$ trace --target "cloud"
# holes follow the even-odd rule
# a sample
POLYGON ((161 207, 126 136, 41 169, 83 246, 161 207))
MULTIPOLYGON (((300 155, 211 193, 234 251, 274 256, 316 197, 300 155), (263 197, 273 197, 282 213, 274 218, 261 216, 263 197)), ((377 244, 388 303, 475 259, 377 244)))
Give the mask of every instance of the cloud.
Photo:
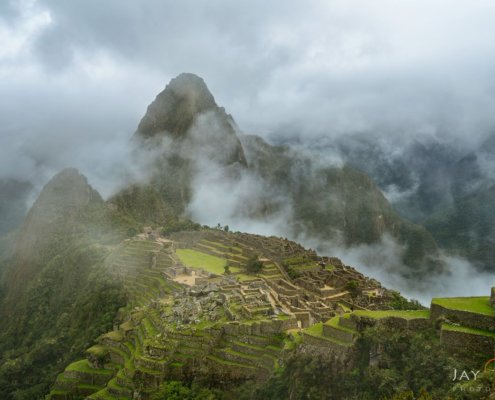
POLYGON ((481 272, 465 259, 441 253, 440 258, 445 264, 446 268, 443 272, 436 274, 423 274, 415 276, 404 276, 403 272, 409 269, 402 264, 402 256, 404 248, 389 235, 384 235, 380 242, 370 245, 363 244, 358 246, 344 247, 336 241, 326 241, 326 242, 302 235, 297 239, 306 246, 317 249, 320 254, 340 257, 346 264, 355 268, 367 276, 377 279, 387 288, 400 291, 407 298, 419 300, 424 306, 429 306, 432 297, 453 297, 465 295, 474 296, 487 296, 493 283, 493 274, 481 272))
MULTIPOLYGON (((44 14, 50 19, 29 42, 30 65, 43 69, 47 75, 58 75, 79 67, 81 59, 93 59, 102 53, 113 61, 112 69, 118 75, 130 69, 155 75, 155 92, 171 77, 183 71, 195 72, 204 78, 221 104, 225 105, 247 132, 267 134, 291 128, 294 135, 336 135, 351 131, 386 130, 388 134, 412 135, 429 127, 446 130, 462 138, 470 131, 470 137, 493 126, 493 115, 495 79, 492 72, 495 62, 495 43, 491 41, 495 8, 490 1, 471 2, 464 0, 453 3, 445 1, 407 1, 399 3, 385 0, 375 2, 315 1, 296 3, 255 1, 243 4, 217 0, 201 3, 190 0, 178 2, 153 0, 137 3, 132 1, 72 2, 57 0, 24 1, 23 10, 31 9, 30 22, 44 14)), ((10 21, 19 22, 21 18, 6 14, 10 21)), ((152 95, 146 88, 141 93, 152 95)))
MULTIPOLYGON (((359 132, 381 148, 381 154, 401 159, 402 149, 416 141, 454 143, 458 149, 475 149, 495 127, 495 40, 495 6, 491 0, 469 1, 425 0, 329 1, 285 2, 281 0, 270 1, 233 2, 225 0, 198 1, 120 0, 73 2, 61 0, 0 1, 0 176, 31 180, 38 190, 54 173, 67 166, 77 166, 104 196, 108 196, 125 181, 143 173, 142 166, 129 161, 129 140, 148 104, 172 77, 185 71, 202 75, 219 104, 225 106, 244 132, 258 134, 276 141, 296 143, 298 152, 317 152, 319 162, 339 165, 343 159, 335 147, 335 141, 359 132)), ((208 215, 207 223, 231 223, 235 229, 283 234, 292 206, 253 175, 243 174, 233 186, 225 185, 223 172, 212 168, 212 175, 196 177, 209 183, 198 188, 188 211, 194 216, 208 215), (254 203, 268 194, 276 199, 281 211, 274 220, 235 218, 239 203, 248 198, 254 203)), ((411 186, 398 189, 390 185, 389 196, 408 197, 411 186)), ((488 155, 480 161, 488 175, 492 171, 493 159, 488 155)), ((384 249, 391 249, 389 265, 399 250, 386 243, 384 249)), ((417 175, 411 174, 411 185, 417 185, 417 175)), ((355 254, 370 254, 362 249, 355 254)), ((381 249, 370 249, 381 255, 381 249)))
POLYGON ((287 199, 270 187, 261 179, 248 171, 238 172, 236 180, 223 169, 203 159, 199 172, 194 178, 192 185, 194 189, 192 199, 187 208, 186 212, 192 219, 210 226, 216 226, 218 222, 222 225, 229 225, 231 230, 271 236, 272 235, 285 236, 290 230, 290 224, 292 212, 291 204, 287 199), (278 210, 265 216, 261 211, 263 204, 274 204, 279 204, 278 210))

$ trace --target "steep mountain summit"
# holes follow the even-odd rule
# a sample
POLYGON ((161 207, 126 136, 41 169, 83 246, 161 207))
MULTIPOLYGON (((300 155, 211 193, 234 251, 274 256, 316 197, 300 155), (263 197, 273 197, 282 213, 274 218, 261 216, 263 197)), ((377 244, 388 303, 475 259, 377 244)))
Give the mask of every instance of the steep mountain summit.
POLYGON ((103 264, 114 241, 120 241, 123 236, 120 232, 127 228, 118 215, 107 206, 97 191, 90 186, 87 179, 75 169, 64 169, 47 183, 25 219, 14 246, 14 251, 4 263, 4 273, 0 282, 0 391, 1 399, 13 399, 12 393, 20 389, 25 391, 22 397, 28 399, 41 398, 39 394, 47 391, 49 383, 58 372, 100 334, 110 328, 117 309, 125 304, 120 282, 108 275, 103 264), (11 370, 6 365, 17 365, 20 379, 11 377, 11 370), (35 372, 30 368, 34 365, 44 365, 43 369, 35 372))
POLYGON ((95 236, 96 232, 101 231, 101 225, 105 219, 106 206, 99 193, 88 184, 87 178, 79 173, 76 169, 68 168, 55 175, 45 186, 27 215, 22 225, 14 247, 13 257, 10 263, 11 267, 6 273, 5 282, 8 282, 6 293, 8 299, 13 300, 27 287, 27 283, 33 280, 45 265, 74 241, 79 241, 86 237, 95 236))
POLYGON ((42 249, 53 241, 52 233, 66 234, 70 230, 76 227, 70 224, 75 223, 86 209, 104 207, 104 202, 98 192, 89 185, 86 177, 82 175, 75 169, 67 168, 56 175, 46 184, 27 216, 22 226, 20 236, 16 248, 16 253, 23 258, 30 256, 34 249, 42 249))
POLYGON ((232 117, 226 113, 224 108, 218 106, 203 79, 193 74, 183 73, 173 79, 149 106, 134 135, 138 150, 145 150, 140 154, 147 160, 149 155, 146 150, 159 148, 163 149, 154 160, 151 182, 164 198, 179 214, 183 212, 192 195, 192 181, 199 170, 208 174, 213 171, 228 170, 228 174, 235 174, 247 167, 244 150, 237 134, 237 127, 232 117))
POLYGON ((93 202, 103 202, 101 196, 89 184, 87 178, 74 168, 66 168, 57 174, 46 184, 34 205, 31 213, 40 212, 37 210, 41 207, 46 214, 47 211, 54 212, 60 215, 61 211, 60 206, 65 210, 76 210, 93 202))
POLYGON ((146 113, 139 123, 135 136, 140 139, 161 138, 165 137, 171 139, 176 147, 172 151, 183 159, 196 158, 200 154, 223 165, 238 163, 242 165, 247 165, 242 146, 236 134, 236 126, 232 117, 226 113, 224 108, 218 106, 214 98, 202 78, 190 73, 183 73, 173 79, 148 107, 146 113))
POLYGON ((158 94, 154 101, 149 105, 146 113, 140 122, 136 133, 143 137, 150 137, 160 133, 165 133, 170 136, 176 138, 183 136, 188 130, 192 126, 194 118, 199 114, 209 111, 218 109, 216 102, 202 78, 190 73, 182 73, 170 81, 170 82, 162 92, 158 94))

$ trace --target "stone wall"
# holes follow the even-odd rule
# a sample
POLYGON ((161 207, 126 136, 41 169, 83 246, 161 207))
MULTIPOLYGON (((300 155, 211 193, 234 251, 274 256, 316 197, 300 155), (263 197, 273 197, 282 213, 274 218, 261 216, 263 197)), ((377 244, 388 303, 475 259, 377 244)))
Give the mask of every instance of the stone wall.
POLYGON ((441 342, 448 350, 455 354, 462 353, 465 355, 470 355, 474 358, 485 359, 487 360, 495 357, 495 338, 486 336, 457 331, 445 330, 441 330, 441 342))
POLYGON ((432 326, 432 320, 425 318, 417 318, 409 319, 393 316, 376 319, 369 317, 356 316, 355 314, 352 314, 349 320, 343 319, 342 318, 343 326, 347 326, 352 327, 352 325, 356 327, 361 331, 368 326, 381 325, 393 329, 401 329, 415 331, 422 331, 432 326))
POLYGON ((310 316, 309 312, 305 311, 297 311, 299 312, 294 312, 294 314, 297 320, 301 322, 301 328, 306 328, 310 326, 310 316))
POLYGON ((225 333, 231 335, 246 335, 269 336, 280 333, 289 329, 295 329, 298 327, 296 318, 291 318, 284 320, 262 320, 258 322, 254 322, 250 324, 246 324, 234 322, 225 324, 223 327, 225 333))
POLYGON ((354 339, 354 333, 339 329, 329 325, 323 324, 323 335, 329 337, 333 337, 339 340, 346 342, 352 342, 354 339))
POLYGON ((453 322, 458 322, 463 325, 468 327, 495 332, 495 318, 491 316, 464 311, 447 309, 437 304, 431 303, 431 309, 430 318, 433 322, 442 316, 445 317, 453 322))
POLYGON ((365 308, 353 303, 346 300, 340 299, 339 298, 339 302, 349 308, 353 308, 355 310, 365 310, 365 308))
POLYGON ((408 329, 412 330, 413 331, 422 331, 432 326, 431 320, 427 318, 416 318, 408 320, 408 329))
POLYGON ((206 375, 216 377, 220 381, 244 381, 245 379, 252 378, 266 380, 269 375, 265 368, 257 368, 253 367, 251 368, 239 366, 233 363, 231 364, 222 364, 206 358, 204 365, 204 369, 202 372, 206 375))
POLYGON ((388 328, 393 329, 398 329, 407 330, 408 326, 408 322, 406 318, 395 317, 391 316, 391 317, 382 318, 377 321, 377 325, 382 325, 388 328))
POLYGON ((357 322, 355 318, 346 318, 340 317, 339 321, 339 325, 340 325, 346 328, 354 330, 357 330, 357 322))
POLYGON ((314 336, 303 333, 303 346, 306 347, 314 351, 318 354, 323 354, 327 353, 329 354, 336 355, 339 357, 345 357, 348 353, 349 347, 342 345, 327 339, 314 336))

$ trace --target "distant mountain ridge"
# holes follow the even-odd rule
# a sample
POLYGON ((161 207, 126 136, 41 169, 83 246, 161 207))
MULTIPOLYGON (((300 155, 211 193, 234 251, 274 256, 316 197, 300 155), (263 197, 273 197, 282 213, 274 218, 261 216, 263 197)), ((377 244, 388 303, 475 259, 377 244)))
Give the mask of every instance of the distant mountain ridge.
POLYGON ((362 170, 374 179, 383 191, 387 193, 393 206, 403 216, 424 226, 447 253, 464 257, 480 270, 495 271, 494 253, 495 243, 495 215, 493 206, 495 202, 495 134, 490 134, 473 150, 467 151, 451 142, 432 139, 423 143, 418 140, 399 148, 392 154, 374 138, 356 135, 338 140, 333 151, 338 151, 342 158, 352 165, 362 170))

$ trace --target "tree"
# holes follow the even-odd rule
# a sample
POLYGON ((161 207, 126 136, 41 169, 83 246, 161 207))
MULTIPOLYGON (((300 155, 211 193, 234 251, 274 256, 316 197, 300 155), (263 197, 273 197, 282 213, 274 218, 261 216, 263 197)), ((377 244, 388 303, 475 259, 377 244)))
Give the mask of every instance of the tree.
POLYGON ((249 258, 247 262, 246 267, 248 273, 253 274, 259 273, 262 269, 263 267, 263 263, 259 260, 259 256, 258 255, 254 255, 249 258))
POLYGON ((191 388, 178 381, 169 381, 161 384, 159 390, 152 395, 150 399, 153 400, 217 400, 218 398, 214 391, 207 388, 203 388, 196 386, 193 384, 191 388))
POLYGON ((358 282, 355 280, 351 280, 345 285, 345 289, 350 292, 350 293, 352 297, 357 297, 360 293, 361 295, 361 291, 359 287, 359 282, 358 282))
POLYGON ((224 267, 224 274, 227 275, 231 274, 230 267, 228 262, 227 261, 224 267))

